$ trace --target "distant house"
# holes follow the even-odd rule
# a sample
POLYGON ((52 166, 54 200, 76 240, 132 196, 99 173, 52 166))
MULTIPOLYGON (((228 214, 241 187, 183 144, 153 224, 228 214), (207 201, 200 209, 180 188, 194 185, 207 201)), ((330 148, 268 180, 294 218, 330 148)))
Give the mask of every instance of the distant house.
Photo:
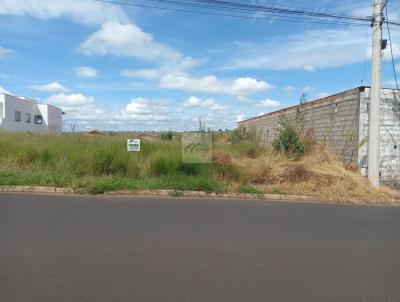
POLYGON ((39 104, 34 100, 26 98, 17 97, 2 93, 0 93, 0 129, 3 130, 17 132, 30 132, 40 134, 58 134, 62 133, 62 115, 63 113, 61 109, 47 104, 39 104))
POLYGON ((144 141, 155 141, 161 139, 158 136, 146 133, 144 133, 137 135, 136 138, 139 139, 143 140, 144 141))

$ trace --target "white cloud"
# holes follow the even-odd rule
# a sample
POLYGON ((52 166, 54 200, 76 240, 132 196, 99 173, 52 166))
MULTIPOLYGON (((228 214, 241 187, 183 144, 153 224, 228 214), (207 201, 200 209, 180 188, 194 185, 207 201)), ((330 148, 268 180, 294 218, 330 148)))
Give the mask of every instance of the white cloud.
POLYGON ((104 3, 86 0, 53 0, 49 1, 43 0, 0 0, 0 15, 30 16, 46 20, 52 18, 57 18, 66 17, 71 19, 75 22, 87 25, 98 25, 108 21, 128 22, 129 18, 121 7, 108 3, 104 3))
POLYGON ((245 94, 254 93, 254 92, 267 90, 273 88, 273 85, 270 84, 264 81, 257 81, 256 79, 248 77, 240 77, 235 80, 232 86, 232 90, 236 93, 233 94, 245 94))
POLYGON ((395 67, 396 72, 399 72, 400 74, 400 64, 397 64, 395 67))
POLYGON ((202 100, 196 97, 192 96, 191 96, 183 103, 183 107, 186 108, 191 108, 200 106, 202 102, 202 100))
POLYGON ((53 95, 46 99, 47 103, 60 107, 66 114, 64 118, 67 124, 77 124, 86 129, 116 129, 119 127, 137 125, 144 127, 154 124, 162 123, 166 123, 170 121, 168 107, 167 109, 168 102, 163 100, 151 100, 143 98, 136 98, 121 109, 109 110, 99 103, 91 96, 86 96, 80 93, 74 94, 66 94, 62 93, 53 95))
POLYGON ((133 23, 123 24, 116 22, 107 22, 101 26, 101 28, 86 39, 80 46, 80 51, 85 54, 90 55, 110 55, 133 58, 139 60, 153 62, 157 64, 155 68, 148 68, 132 70, 125 69, 121 71, 121 76, 151 80, 158 80, 165 76, 170 75, 176 76, 184 74, 190 69, 201 64, 205 60, 197 60, 188 56, 184 56, 179 50, 174 49, 155 40, 151 34, 144 31, 133 23))
POLYGON ((60 106, 64 108, 76 108, 77 109, 93 105, 95 102, 93 97, 91 97, 85 96, 79 93, 77 94, 66 94, 62 93, 60 94, 56 94, 51 96, 46 100, 51 104, 56 106, 60 106))
POLYGON ((128 104, 125 109, 125 112, 129 114, 148 115, 151 111, 148 105, 148 103, 146 99, 142 98, 138 98, 136 99, 132 99, 131 103, 128 104))
POLYGON ((90 67, 85 66, 81 66, 74 69, 77 76, 87 78, 93 78, 97 76, 98 74, 98 70, 95 69, 90 67))
POLYGON ((309 93, 314 90, 311 86, 305 86, 302 90, 302 92, 307 94, 308 93, 309 93))
POLYGON ((201 92, 214 93, 225 93, 235 95, 243 95, 266 90, 274 88, 272 85, 264 81, 259 81, 250 77, 238 78, 234 80, 221 80, 212 75, 205 76, 200 78, 196 78, 185 75, 166 75, 161 78, 160 85, 163 88, 179 89, 181 90, 201 92))
MULTIPOLYGON (((269 39, 268 42, 262 43, 236 42, 238 49, 233 59, 227 63, 225 69, 258 69, 281 70, 301 70, 312 71, 320 69, 333 68, 364 61, 367 53, 367 58, 369 58, 371 52, 369 42, 366 50, 366 42, 365 32, 363 28, 350 27, 341 29, 325 29, 309 30, 301 33, 269 39)), ((400 57, 400 32, 393 31, 392 36, 394 57, 400 57)), ((390 60, 390 48, 388 44, 388 48, 384 52, 384 60, 390 60)))
POLYGON ((217 111, 221 112, 227 109, 226 107, 219 104, 212 98, 207 99, 203 100, 199 98, 192 96, 191 95, 183 104, 183 109, 188 109, 201 106, 213 111, 217 111))
POLYGON ((239 122, 244 120, 246 116, 247 115, 242 114, 240 114, 236 116, 236 122, 239 122))
POLYGON ((0 60, 4 60, 9 58, 15 54, 15 52, 13 50, 5 48, 0 46, 0 60))
POLYGON ((134 98, 123 110, 119 111, 119 115, 121 116, 123 120, 129 119, 133 119, 145 121, 166 121, 170 120, 168 107, 169 101, 163 100, 154 100, 143 98, 134 98))
POLYGON ((265 108, 273 108, 282 107, 283 105, 284 104, 278 101, 274 100, 272 100, 267 98, 267 99, 260 101, 257 105, 258 107, 265 108))
POLYGON ((226 107, 219 104, 214 101, 215 100, 211 98, 209 99, 208 99, 203 102, 203 106, 204 106, 211 110, 216 111, 222 111, 226 110, 226 107))
POLYGON ((0 86, 0 93, 10 94, 10 92, 5 89, 4 88, 0 86))
POLYGON ((89 55, 96 54, 102 55, 109 54, 117 56, 124 56, 138 59, 151 61, 164 60, 171 60, 176 61, 184 57, 177 51, 167 46, 155 41, 152 35, 143 31, 139 27, 132 23, 126 24, 122 24, 118 22, 105 22, 98 31, 94 33, 81 44, 80 49, 81 52, 89 55))
POLYGON ((69 92, 70 90, 65 87, 57 82, 54 82, 50 83, 42 85, 35 85, 31 86, 32 89, 44 92, 51 92, 55 93, 60 92, 69 92))

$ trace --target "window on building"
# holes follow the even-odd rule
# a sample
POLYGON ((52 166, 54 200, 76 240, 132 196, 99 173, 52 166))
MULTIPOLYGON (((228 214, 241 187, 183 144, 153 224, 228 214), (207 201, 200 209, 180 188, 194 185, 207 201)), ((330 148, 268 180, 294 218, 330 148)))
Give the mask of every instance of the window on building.
POLYGON ((27 123, 31 123, 31 114, 27 113, 25 115, 25 122, 27 123))
POLYGON ((21 112, 19 111, 15 111, 15 120, 16 122, 20 122, 21 120, 21 112))
POLYGON ((35 115, 34 118, 34 123, 37 124, 41 124, 43 123, 43 119, 41 115, 35 115))

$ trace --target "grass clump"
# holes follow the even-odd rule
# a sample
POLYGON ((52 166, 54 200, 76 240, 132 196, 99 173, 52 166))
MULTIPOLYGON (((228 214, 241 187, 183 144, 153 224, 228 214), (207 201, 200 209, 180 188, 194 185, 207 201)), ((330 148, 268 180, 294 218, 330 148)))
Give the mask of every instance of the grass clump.
POLYGON ((251 185, 247 184, 243 184, 239 186, 238 191, 238 192, 242 193, 259 194, 263 194, 264 192, 251 185))

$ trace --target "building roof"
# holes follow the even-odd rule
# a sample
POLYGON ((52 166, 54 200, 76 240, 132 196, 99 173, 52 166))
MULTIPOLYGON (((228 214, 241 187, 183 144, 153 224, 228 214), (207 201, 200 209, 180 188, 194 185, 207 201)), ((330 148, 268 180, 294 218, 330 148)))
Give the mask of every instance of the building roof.
MULTIPOLYGON (((45 105, 53 107, 61 110, 61 108, 55 106, 50 104, 39 103, 39 102, 33 99, 28 97, 24 97, 12 95, 11 94, 2 92, 0 94, 7 95, 12 97, 17 98, 24 101, 39 105, 45 105)), ((63 114, 65 114, 64 111, 63 114)))

